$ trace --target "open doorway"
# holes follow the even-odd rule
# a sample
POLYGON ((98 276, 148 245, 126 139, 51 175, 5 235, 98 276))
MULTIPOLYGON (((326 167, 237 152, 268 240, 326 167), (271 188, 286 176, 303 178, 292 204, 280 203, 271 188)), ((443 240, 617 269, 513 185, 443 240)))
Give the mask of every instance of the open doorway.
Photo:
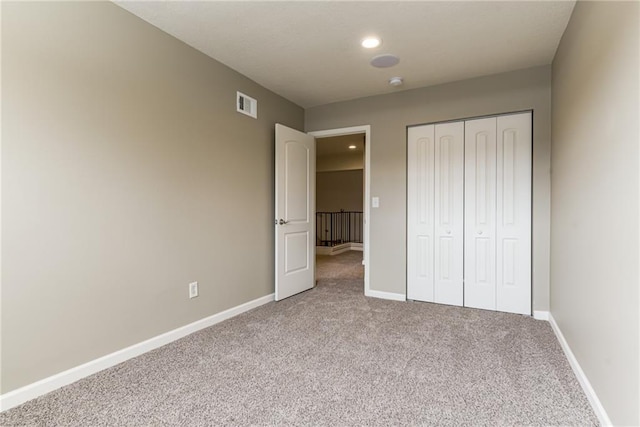
POLYGON ((316 279, 319 284, 323 283, 338 284, 345 286, 357 287, 362 292, 365 280, 365 223, 366 187, 365 160, 367 132, 359 132, 324 136, 316 135, 316 223, 315 230, 316 252, 316 279))
MULTIPOLYGON (((370 251, 369 230, 369 203, 371 191, 371 126, 367 125, 353 127, 310 132, 308 133, 316 138, 316 153, 321 144, 326 143, 331 138, 353 135, 355 139, 362 141, 362 151, 357 154, 357 147, 354 157, 358 156, 362 165, 362 195, 360 207, 362 212, 361 231, 361 248, 362 252, 358 251, 358 242, 350 242, 344 258, 356 257, 356 264, 359 259, 364 269, 364 294, 369 296, 371 292, 369 282, 370 263, 369 258, 370 251)), ((342 268, 341 274, 339 265, 337 269, 329 266, 327 274, 339 274, 352 275, 356 269, 353 260, 344 259, 350 267, 342 268)), ((322 159, 319 164, 316 158, 316 168, 320 167, 319 171, 328 171, 322 159)), ((329 239, 323 239, 320 233, 321 240, 341 240, 331 238, 330 232, 325 232, 325 236, 329 236, 329 239)), ((357 217, 352 214, 352 219, 347 221, 358 221, 357 217)), ((347 143, 345 151, 349 152, 349 145, 359 145, 347 143)), ((333 255, 333 262, 337 263, 340 259, 333 255)), ((351 228, 357 226, 353 222, 349 222, 351 228)), ((325 269, 319 273, 324 274, 328 269, 325 269)), ((358 266, 361 273, 363 268, 358 266)), ((324 260, 331 260, 331 258, 324 258, 324 260)), ((362 286, 362 280, 359 285, 362 286)))

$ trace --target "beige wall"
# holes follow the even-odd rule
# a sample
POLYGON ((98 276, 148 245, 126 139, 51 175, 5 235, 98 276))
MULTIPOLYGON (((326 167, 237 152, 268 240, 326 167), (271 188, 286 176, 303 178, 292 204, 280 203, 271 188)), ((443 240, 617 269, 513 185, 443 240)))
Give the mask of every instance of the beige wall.
POLYGON ((274 122, 303 128, 303 110, 109 2, 2 3, 2 389, 3 393, 274 291, 273 242, 274 122), (259 120, 235 112, 236 89, 259 100, 259 120), (200 297, 188 300, 188 282, 199 281, 200 297))
POLYGON ((333 155, 317 157, 316 162, 316 172, 340 171, 363 169, 364 165, 364 158, 363 153, 356 153, 352 154, 347 154, 333 155))
POLYGON ((614 425, 639 425, 639 336, 638 273, 639 167, 639 57, 640 52, 639 3, 578 2, 553 62, 553 102, 551 294, 551 312, 614 425))
POLYGON ((316 211, 321 212, 337 212, 341 210, 363 212, 363 170, 350 170, 348 171, 317 172, 316 180, 316 211))
POLYGON ((406 290, 406 126, 410 125, 531 109, 534 111, 533 220, 533 303, 535 310, 547 310, 549 298, 549 262, 550 114, 550 66, 529 69, 425 88, 343 102, 307 109, 305 124, 307 131, 311 131, 371 124, 371 145, 367 148, 371 154, 371 196, 380 198, 380 208, 371 208, 370 268, 371 288, 375 290, 404 294, 406 290))

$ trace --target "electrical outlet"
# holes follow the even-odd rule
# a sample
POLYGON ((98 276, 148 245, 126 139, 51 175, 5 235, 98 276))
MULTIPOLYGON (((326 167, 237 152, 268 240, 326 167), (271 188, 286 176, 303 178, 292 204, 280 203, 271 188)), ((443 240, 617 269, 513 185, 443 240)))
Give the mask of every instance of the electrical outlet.
POLYGON ((198 282, 193 282, 189 284, 189 298, 194 298, 198 296, 198 282))

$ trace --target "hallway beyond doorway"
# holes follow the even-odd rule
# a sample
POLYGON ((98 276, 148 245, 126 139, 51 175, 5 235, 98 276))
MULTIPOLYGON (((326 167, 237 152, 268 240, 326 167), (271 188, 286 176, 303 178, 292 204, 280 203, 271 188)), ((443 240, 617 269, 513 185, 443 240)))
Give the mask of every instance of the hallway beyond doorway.
POLYGON ((362 264, 363 252, 351 250, 337 255, 316 255, 316 279, 317 283, 322 282, 330 282, 345 279, 356 279, 363 282, 364 278, 364 267, 362 264))

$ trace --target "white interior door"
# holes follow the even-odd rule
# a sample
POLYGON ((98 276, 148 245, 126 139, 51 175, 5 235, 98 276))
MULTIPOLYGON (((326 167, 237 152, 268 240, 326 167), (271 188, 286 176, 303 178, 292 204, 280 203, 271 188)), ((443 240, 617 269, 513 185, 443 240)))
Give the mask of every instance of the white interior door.
POLYGON ((496 310, 496 131, 497 121, 495 117, 465 121, 465 201, 464 290, 464 306, 492 310, 496 310))
POLYGON ((435 125, 428 125, 408 128, 407 158, 408 164, 407 195, 407 298, 413 300, 434 302, 434 213, 435 141, 435 125))
POLYGON ((532 151, 532 121, 531 112, 519 114, 501 116, 497 118, 497 208, 496 212, 497 222, 497 281, 496 296, 497 310, 531 315, 531 217, 532 151))
POLYGON ((315 280, 315 243, 314 239, 315 221, 315 137, 276 123, 275 148, 275 300, 280 300, 312 288, 315 280))
POLYGON ((435 226, 434 269, 435 276, 434 285, 434 301, 438 303, 463 306, 463 284, 464 272, 463 259, 464 179, 464 122, 453 122, 435 125, 435 204, 434 220, 435 226))

